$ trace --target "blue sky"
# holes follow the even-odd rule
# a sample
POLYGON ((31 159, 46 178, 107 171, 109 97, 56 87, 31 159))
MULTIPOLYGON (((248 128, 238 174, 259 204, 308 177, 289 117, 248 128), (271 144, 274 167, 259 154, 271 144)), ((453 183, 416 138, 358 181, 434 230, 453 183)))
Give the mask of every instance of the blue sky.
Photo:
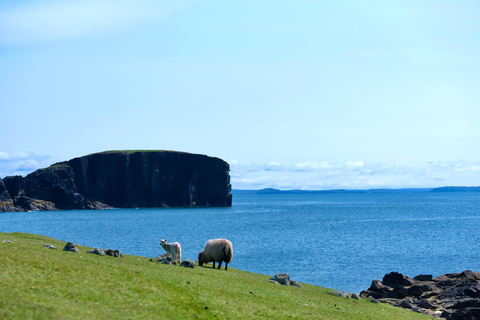
POLYGON ((450 185, 480 185, 480 2, 463 0, 341 1, 174 1, 53 0, 33 1, 4 0, 0 4, 0 114, 2 134, 0 141, 0 177, 15 174, 23 175, 56 162, 104 150, 135 149, 160 149, 185 151, 219 157, 230 163, 233 188, 242 189, 264 188, 297 189, 432 187, 450 185))

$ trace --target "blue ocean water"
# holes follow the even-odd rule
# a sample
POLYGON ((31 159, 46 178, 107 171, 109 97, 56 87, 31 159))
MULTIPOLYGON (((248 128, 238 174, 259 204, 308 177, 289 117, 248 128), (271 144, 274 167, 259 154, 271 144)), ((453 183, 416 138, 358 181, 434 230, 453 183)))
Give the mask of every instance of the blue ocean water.
POLYGON ((373 279, 380 279, 387 273, 396 271, 411 277, 421 274, 438 275, 466 270, 480 271, 480 193, 395 193, 391 194, 358 194, 234 195, 233 207, 228 208, 162 209, 117 209, 98 211, 68 211, 9 213, 0 213, 0 232, 23 232, 39 234, 87 246, 119 249, 122 253, 150 257, 154 257, 165 252, 159 245, 158 238, 165 238, 172 242, 176 241, 182 243, 182 257, 195 260, 207 239, 226 238, 232 241, 234 248, 234 258, 230 267, 268 275, 284 272, 289 273, 292 280, 357 293, 369 287, 373 279))

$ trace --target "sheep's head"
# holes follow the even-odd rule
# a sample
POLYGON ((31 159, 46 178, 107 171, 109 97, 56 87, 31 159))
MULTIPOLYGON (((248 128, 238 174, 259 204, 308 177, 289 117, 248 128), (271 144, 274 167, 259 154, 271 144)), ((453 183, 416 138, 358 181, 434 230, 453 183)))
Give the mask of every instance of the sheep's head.
POLYGON ((159 239, 160 243, 160 245, 166 244, 167 240, 166 239, 162 240, 164 239, 159 239))
POLYGON ((199 253, 198 258, 199 266, 203 266, 203 265, 205 262, 204 255, 203 251, 199 253))

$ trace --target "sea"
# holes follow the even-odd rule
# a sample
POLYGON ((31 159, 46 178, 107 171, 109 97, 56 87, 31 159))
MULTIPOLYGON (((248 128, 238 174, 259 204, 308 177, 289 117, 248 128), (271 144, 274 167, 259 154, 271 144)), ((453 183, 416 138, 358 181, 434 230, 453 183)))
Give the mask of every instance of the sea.
POLYGON ((182 245, 182 258, 196 260, 206 241, 215 238, 227 238, 233 242, 234 256, 229 267, 272 276, 278 273, 288 273, 291 280, 353 293, 368 289, 372 281, 392 272, 399 272, 410 277, 426 273, 435 276, 467 270, 480 271, 480 193, 454 192, 406 192, 402 193, 318 194, 234 194, 232 208, 167 208, 53 211, 0 213, 0 231, 34 233, 86 246, 117 249, 126 254, 153 258, 166 252, 159 245, 159 237, 182 245))

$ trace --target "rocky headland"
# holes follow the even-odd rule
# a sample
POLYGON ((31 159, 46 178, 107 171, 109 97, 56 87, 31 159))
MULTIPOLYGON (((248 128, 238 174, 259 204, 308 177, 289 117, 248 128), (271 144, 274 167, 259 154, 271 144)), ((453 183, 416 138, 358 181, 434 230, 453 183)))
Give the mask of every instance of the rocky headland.
POLYGON ((108 151, 75 158, 68 161, 57 163, 47 168, 40 169, 26 176, 11 176, 0 179, 0 211, 17 211, 87 209, 152 207, 220 207, 231 206, 232 198, 228 163, 218 158, 203 155, 172 151, 108 151))
POLYGON ((467 270, 460 273, 453 273, 447 274, 434 278, 430 275, 419 275, 413 278, 408 277, 396 272, 392 272, 384 276, 382 280, 374 280, 369 289, 361 292, 360 297, 367 298, 375 302, 381 302, 408 309, 434 317, 447 319, 451 320, 455 319, 470 320, 480 319, 480 274, 467 270))

